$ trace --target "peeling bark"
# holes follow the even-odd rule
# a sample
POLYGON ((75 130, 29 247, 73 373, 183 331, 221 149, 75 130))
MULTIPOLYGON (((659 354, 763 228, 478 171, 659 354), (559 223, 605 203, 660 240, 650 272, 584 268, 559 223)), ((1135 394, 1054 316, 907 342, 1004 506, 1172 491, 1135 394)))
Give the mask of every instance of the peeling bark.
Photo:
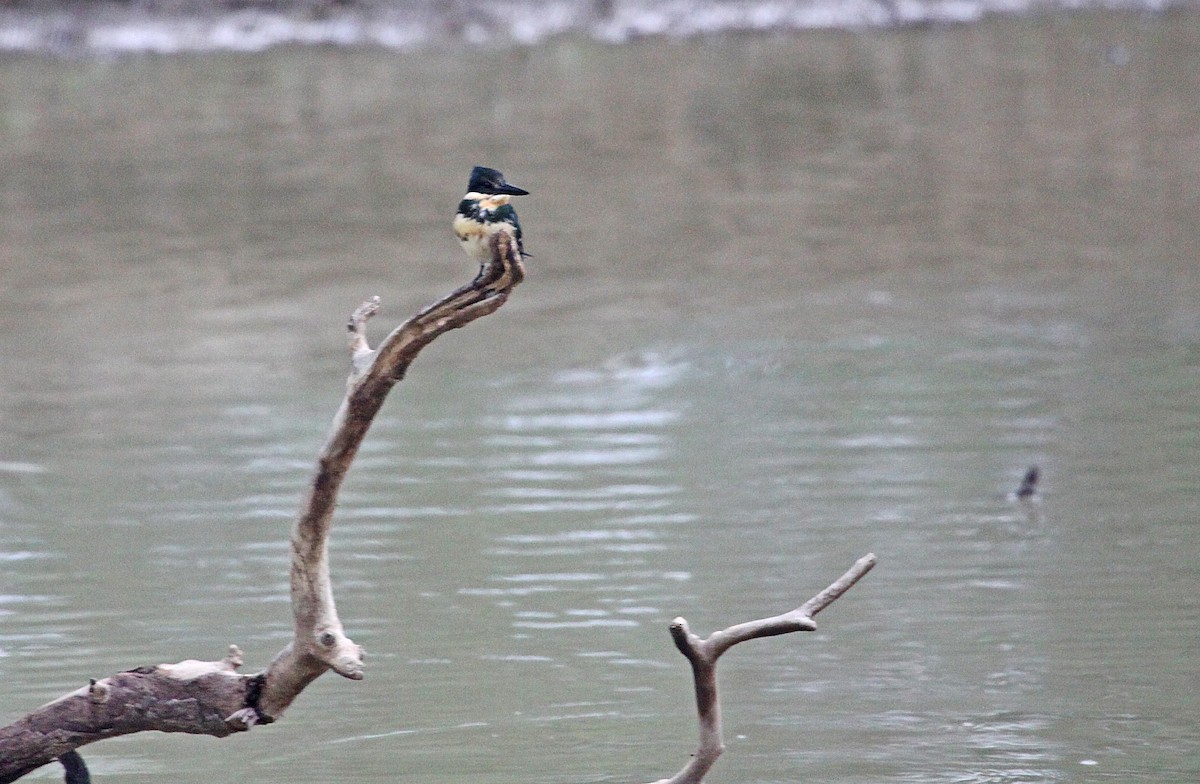
POLYGON ((234 645, 226 658, 211 663, 193 660, 134 669, 96 681, 35 710, 0 731, 0 784, 7 784, 60 757, 69 777, 86 782, 86 767, 74 750, 91 742, 145 730, 188 733, 221 737, 278 719, 307 685, 329 669, 353 681, 364 678, 363 650, 345 634, 335 606, 328 564, 328 535, 340 486, 376 413, 421 350, 439 336, 499 309, 524 276, 522 257, 511 235, 500 232, 492 240, 492 258, 483 264, 475 280, 428 306, 390 333, 374 351, 365 338, 365 324, 380 309, 377 296, 359 306, 349 321, 352 367, 345 396, 318 457, 316 470, 291 534, 291 601, 295 626, 294 640, 275 656, 263 674, 239 675, 243 655, 234 645))
POLYGON ((233 645, 228 656, 217 662, 188 661, 134 669, 94 681, 37 709, 0 731, 0 783, 7 784, 87 743, 141 731, 183 732, 224 737, 244 728, 235 717, 245 708, 255 678, 235 672, 242 663, 241 652, 233 645))

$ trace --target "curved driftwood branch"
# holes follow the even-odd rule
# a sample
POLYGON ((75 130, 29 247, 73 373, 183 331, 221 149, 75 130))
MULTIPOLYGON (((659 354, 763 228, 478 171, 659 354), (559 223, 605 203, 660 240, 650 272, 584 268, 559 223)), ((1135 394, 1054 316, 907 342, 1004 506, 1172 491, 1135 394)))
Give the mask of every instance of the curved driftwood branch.
MULTIPOLYGON (((511 235, 499 233, 492 240, 492 256, 473 281, 424 309, 389 334, 376 350, 370 349, 364 326, 380 309, 378 296, 356 308, 348 323, 352 367, 345 396, 318 457, 316 470, 291 535, 291 593, 295 636, 262 673, 247 676, 237 672, 244 660, 236 645, 221 661, 187 661, 134 669, 96 681, 35 710, 0 731, 0 784, 7 784, 56 759, 63 765, 67 784, 88 784, 88 769, 75 749, 95 741, 146 730, 224 736, 278 719, 302 690, 328 669, 355 681, 363 678, 363 651, 344 632, 334 601, 328 563, 328 535, 340 486, 375 416, 390 391, 422 349, 443 333, 462 326, 501 307, 524 274, 520 251, 511 235)), ((702 639, 690 631, 686 619, 676 618, 669 627, 673 640, 692 666, 700 730, 700 747, 680 773, 654 784, 699 784, 724 750, 716 676, 717 659, 731 647, 748 640, 817 628, 811 618, 842 595, 876 564, 875 555, 867 554, 833 584, 796 609, 778 616, 736 624, 702 639)))
POLYGON ((317 467, 291 535, 291 597, 295 626, 294 640, 278 654, 263 673, 245 676, 235 671, 242 665, 242 653, 233 645, 228 656, 217 662, 186 661, 135 669, 97 680, 38 709, 0 730, 0 784, 7 784, 56 759, 61 761, 70 781, 87 781, 87 771, 75 748, 98 740, 146 730, 192 733, 220 737, 277 719, 306 686, 328 669, 354 681, 363 678, 363 651, 344 632, 334 601, 328 563, 328 534, 340 486, 377 411, 420 351, 440 335, 499 309, 524 275, 521 254, 512 236, 502 232, 492 238, 492 254, 473 281, 428 306, 390 333, 374 351, 365 338, 365 323, 379 310, 379 298, 368 300, 355 311, 349 322, 352 368, 345 395, 317 461, 317 467))
POLYGON ((519 251, 509 233, 498 233, 493 239, 493 254, 474 281, 427 307, 392 332, 373 352, 365 338, 365 324, 379 309, 378 297, 367 301, 354 312, 348 324, 353 369, 347 385, 347 391, 317 461, 317 468, 304 504, 292 532, 291 596, 295 623, 295 638, 268 667, 257 708, 261 719, 272 720, 278 717, 307 684, 329 669, 349 679, 363 678, 362 649, 345 635, 335 607, 329 576, 327 538, 338 491, 365 435, 391 388, 401 379, 420 351, 440 335, 490 313, 501 307, 524 274, 519 251))
POLYGON ((653 784, 699 784, 724 750, 721 719, 716 677, 716 667, 719 657, 734 645, 748 640, 800 631, 814 631, 817 627, 812 617, 836 600, 873 568, 877 561, 875 554, 867 554, 858 560, 848 571, 822 591, 796 609, 773 617, 741 623, 716 632, 704 639, 691 632, 686 620, 681 617, 674 619, 669 628, 675 645, 691 664, 696 695, 700 740, 699 747, 687 764, 674 777, 659 780, 653 784))

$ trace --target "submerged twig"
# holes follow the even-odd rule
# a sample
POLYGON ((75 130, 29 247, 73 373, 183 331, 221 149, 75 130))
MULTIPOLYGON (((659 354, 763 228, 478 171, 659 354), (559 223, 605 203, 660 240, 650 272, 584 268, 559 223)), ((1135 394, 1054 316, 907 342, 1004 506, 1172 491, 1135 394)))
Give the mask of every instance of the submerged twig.
POLYGON ((1018 499, 1025 500, 1031 499, 1036 492, 1037 486, 1039 479, 1039 468, 1035 465, 1029 467, 1022 479, 1021 483, 1015 494, 1018 499))
POLYGON ((799 631, 811 631, 818 628, 811 618, 845 593, 877 563, 875 554, 867 554, 856 562, 848 571, 822 591, 799 607, 787 613, 730 626, 703 639, 691 632, 685 618, 678 617, 670 624, 670 632, 677 648, 689 661, 692 667, 699 723, 700 743, 689 762, 674 777, 659 780, 653 784, 699 784, 724 750, 716 674, 717 659, 733 645, 749 640, 799 631))

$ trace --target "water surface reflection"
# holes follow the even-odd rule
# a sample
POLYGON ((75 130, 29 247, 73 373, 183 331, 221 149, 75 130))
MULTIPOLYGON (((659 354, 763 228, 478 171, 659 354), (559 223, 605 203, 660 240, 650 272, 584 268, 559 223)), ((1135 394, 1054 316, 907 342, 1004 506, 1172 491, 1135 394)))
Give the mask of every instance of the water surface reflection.
MULTIPOLYGON (((1148 19, 1100 15, 997 21, 969 28, 600 46, 571 39, 534 49, 399 56, 371 51, 277 51, 264 56, 73 63, 7 59, 1 143, 12 165, 0 188, 0 699, 12 717, 98 675, 157 661, 221 655, 235 641, 258 668, 288 639, 286 532, 344 381, 343 318, 362 297, 379 292, 392 322, 469 275, 449 238, 448 217, 467 165, 492 161, 535 191, 522 215, 534 255, 529 278, 501 313, 432 345, 381 413, 343 491, 331 553, 340 609, 349 631, 370 653, 367 683, 319 679, 279 725, 223 742, 222 776, 274 780, 570 781, 667 775, 685 760, 694 736, 687 671, 664 629, 680 613, 701 631, 795 606, 869 549, 882 566, 821 618, 820 631, 746 646, 722 666, 729 751, 718 772, 749 781, 1195 781, 1200 750, 1195 704, 1197 443, 1200 324, 1196 210, 1197 30, 1182 12, 1148 19), (1029 463, 1043 467, 1044 496, 1027 506, 1008 497, 1029 463), (1124 66, 1099 57, 1110 41, 1128 47, 1124 66)), ((92 746, 93 769, 116 779, 211 780, 211 747, 193 738, 137 737, 92 746)))

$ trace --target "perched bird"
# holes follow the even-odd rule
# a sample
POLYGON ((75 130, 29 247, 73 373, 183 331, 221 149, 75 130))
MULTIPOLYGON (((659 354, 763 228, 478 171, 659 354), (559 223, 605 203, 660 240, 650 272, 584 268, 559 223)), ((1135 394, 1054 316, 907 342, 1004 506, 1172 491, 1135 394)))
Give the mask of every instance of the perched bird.
POLYGON ((516 242, 518 251, 524 256, 522 233, 516 212, 509 203, 511 196, 527 195, 528 191, 507 183, 502 173, 494 169, 476 165, 471 173, 466 194, 459 204, 453 223, 453 229, 465 251, 473 258, 482 263, 491 256, 490 238, 500 231, 509 231, 516 242))

